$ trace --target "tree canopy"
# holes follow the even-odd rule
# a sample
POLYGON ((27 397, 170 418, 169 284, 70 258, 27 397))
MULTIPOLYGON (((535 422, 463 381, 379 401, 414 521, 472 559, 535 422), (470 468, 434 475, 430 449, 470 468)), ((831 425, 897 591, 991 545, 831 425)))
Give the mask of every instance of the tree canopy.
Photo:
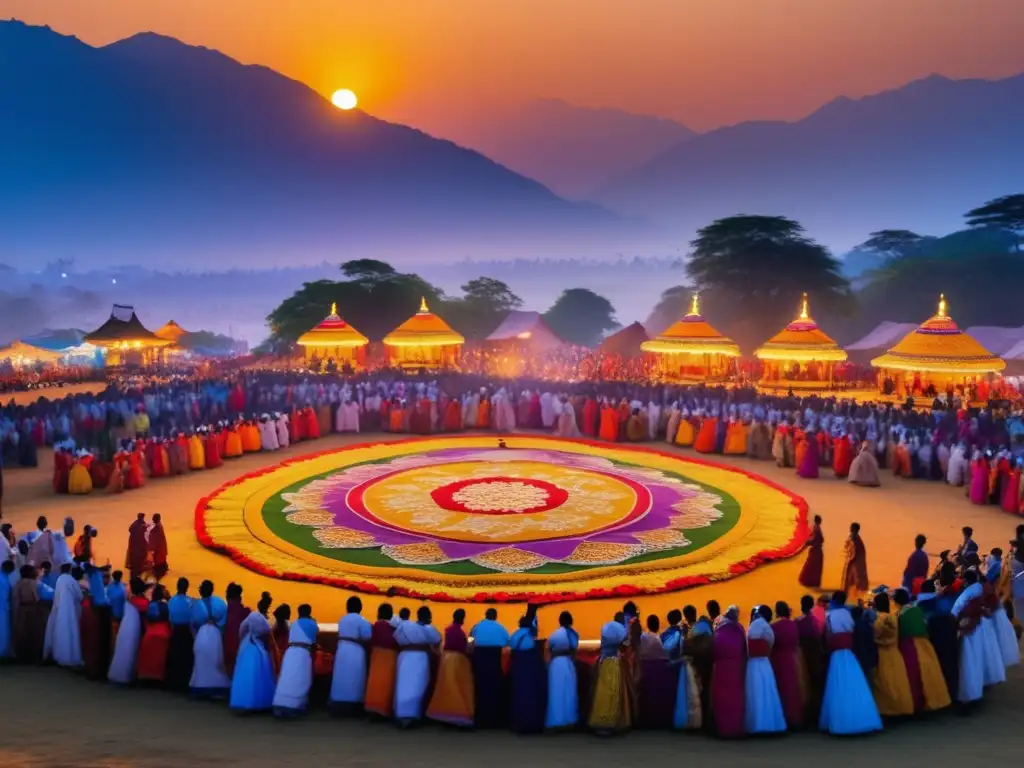
POLYGON ((586 346, 596 346, 606 332, 617 329, 619 325, 615 318, 613 305, 605 298, 586 288, 565 289, 552 306, 543 316, 546 323, 559 337, 571 343, 586 346))
POLYGON ((965 214, 968 226, 978 228, 995 228, 1011 233, 1014 237, 1014 250, 1019 252, 1021 248, 1021 241, 1024 236, 1024 192, 1000 197, 989 201, 983 205, 970 211, 965 214))
POLYGON ((925 238, 917 233, 908 230, 892 229, 886 229, 870 233, 868 240, 857 247, 860 249, 870 251, 889 259, 907 257, 917 250, 925 238))
POLYGON ((477 340, 485 338, 496 329, 509 311, 521 307, 523 302, 504 281, 486 277, 478 277, 461 286, 463 297, 444 300, 441 310, 447 322, 468 339, 477 340))
POLYGON ((702 309, 722 330, 745 346, 755 345, 794 318, 802 292, 810 294, 814 316, 826 313, 848 314, 853 306, 851 289, 838 260, 823 246, 808 238, 799 222, 780 216, 738 215, 718 220, 698 231, 686 269, 688 275, 705 297, 702 309))
POLYGON ((693 294, 695 289, 691 286, 677 285, 666 289, 644 323, 645 328, 652 336, 656 336, 666 330, 673 324, 689 312, 693 294))

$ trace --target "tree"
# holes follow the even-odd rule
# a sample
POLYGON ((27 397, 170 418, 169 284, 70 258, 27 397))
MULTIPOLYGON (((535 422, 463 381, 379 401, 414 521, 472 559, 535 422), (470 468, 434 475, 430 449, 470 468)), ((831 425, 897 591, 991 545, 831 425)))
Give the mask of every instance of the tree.
POLYGON ((515 294, 507 284, 500 280, 487 277, 479 277, 469 281, 461 287, 466 302, 503 314, 522 306, 522 299, 515 294))
POLYGON ((1012 234, 1015 238, 1014 251, 1021 252, 1021 241, 1024 236, 1024 194, 1012 194, 993 199, 981 206, 972 210, 965 214, 968 226, 976 228, 994 228, 1003 230, 1012 234))
POLYGON ((668 288, 662 293, 658 302, 644 323, 645 328, 653 337, 661 333, 689 312, 694 292, 694 287, 678 285, 668 288))
POLYGON ((765 338, 767 330, 781 326, 793 318, 803 291, 811 295, 813 310, 849 312, 853 305, 851 287, 841 271, 841 264, 824 247, 807 237, 800 223, 784 217, 752 215, 738 215, 718 220, 698 231, 687 266, 687 274, 705 296, 704 306, 714 308, 716 319, 721 317, 723 329, 741 343, 757 344, 765 338))
POLYGON ((461 287, 464 294, 462 298, 445 301, 443 308, 444 316, 451 326, 469 339, 483 339, 495 330, 508 312, 522 306, 522 301, 504 281, 486 277, 480 277, 469 281, 461 287))
POLYGON ((870 233, 869 239, 860 245, 859 249, 873 252, 890 259, 899 258, 904 258, 916 251, 924 239, 921 235, 908 230, 893 230, 887 229, 870 233))
POLYGON ((619 325, 614 316, 614 307, 607 299, 585 288, 566 289, 543 316, 548 326, 560 337, 568 342, 585 346, 596 346, 607 331, 618 329, 619 325))
POLYGON ((273 338, 291 342, 323 320, 329 311, 332 303, 336 303, 341 316, 368 337, 375 340, 380 339, 417 311, 422 297, 435 308, 441 305, 443 292, 416 275, 399 273, 385 263, 372 260, 358 260, 342 265, 342 272, 351 279, 344 281, 320 280, 306 283, 295 293, 279 305, 267 318, 273 338))

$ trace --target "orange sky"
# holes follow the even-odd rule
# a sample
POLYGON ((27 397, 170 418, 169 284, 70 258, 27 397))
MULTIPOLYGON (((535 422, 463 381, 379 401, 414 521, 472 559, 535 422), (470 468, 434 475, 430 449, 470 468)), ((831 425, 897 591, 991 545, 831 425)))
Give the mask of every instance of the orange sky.
POLYGON ((1024 70, 1024 51, 1019 38, 1024 26, 1024 0, 286 0, 0 0, 0 18, 16 17, 99 45, 142 31, 154 31, 217 49, 246 63, 262 63, 328 94, 341 86, 355 90, 367 112, 444 133, 446 124, 535 97, 561 98, 580 105, 610 106, 674 118, 700 130, 752 118, 798 118, 836 95, 861 96, 935 72, 953 77, 1004 77, 1024 70))

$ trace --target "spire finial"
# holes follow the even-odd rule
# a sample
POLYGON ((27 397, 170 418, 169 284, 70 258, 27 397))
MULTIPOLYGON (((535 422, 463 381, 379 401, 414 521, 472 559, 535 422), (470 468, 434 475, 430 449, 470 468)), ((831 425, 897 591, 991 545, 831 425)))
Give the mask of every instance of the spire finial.
POLYGON ((699 316, 699 292, 695 291, 692 295, 691 307, 689 314, 693 316, 699 316))
POLYGON ((802 301, 800 315, 800 320, 805 320, 809 319, 808 296, 805 291, 802 295, 802 301))
POLYGON ((429 309, 425 297, 421 297, 421 303, 419 313, 424 314, 429 313, 429 309))
POLYGON ((337 306, 336 302, 332 302, 330 314, 333 316, 337 316, 337 306))
POLYGON ((947 317, 947 302, 943 292, 940 296, 938 311, 938 316, 942 318, 947 317))

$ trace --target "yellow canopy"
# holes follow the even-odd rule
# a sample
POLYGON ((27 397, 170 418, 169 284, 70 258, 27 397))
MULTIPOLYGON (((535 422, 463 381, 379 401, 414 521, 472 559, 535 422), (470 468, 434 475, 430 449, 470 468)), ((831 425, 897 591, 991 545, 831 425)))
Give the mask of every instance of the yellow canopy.
POLYGON ((461 345, 465 342, 464 337, 453 330, 439 317, 430 312, 425 299, 422 297, 419 311, 393 331, 384 337, 383 341, 386 346, 425 346, 434 347, 438 346, 461 345))
POLYGON ((988 373, 1002 371, 1006 365, 1004 360, 988 351, 976 340, 959 329, 955 322, 948 316, 946 298, 941 294, 937 313, 906 336, 885 354, 871 361, 874 367, 886 369, 954 374, 973 373, 988 373))
POLYGON ((60 361, 63 357, 63 353, 38 347, 16 340, 10 346, 0 349, 0 362, 10 361, 14 366, 27 365, 34 365, 38 363, 52 363, 60 361))
POLYGON ((330 314, 320 323, 309 331, 301 335, 297 342, 300 346, 321 347, 360 347, 368 344, 368 339, 345 321, 338 315, 336 303, 332 303, 330 314))
POLYGON ((761 360, 840 362, 847 360, 847 354, 836 342, 823 332, 809 314, 807 293, 803 293, 801 311, 797 318, 754 352, 755 357, 761 360))
POLYGON ((731 357, 741 356, 739 346, 729 338, 724 336, 703 319, 699 311, 699 301, 698 294, 694 292, 690 312, 653 340, 647 341, 640 345, 644 352, 667 354, 719 354, 731 357))
POLYGON ((185 330, 172 319, 155 332, 155 335, 176 344, 180 341, 181 337, 189 333, 185 330))

